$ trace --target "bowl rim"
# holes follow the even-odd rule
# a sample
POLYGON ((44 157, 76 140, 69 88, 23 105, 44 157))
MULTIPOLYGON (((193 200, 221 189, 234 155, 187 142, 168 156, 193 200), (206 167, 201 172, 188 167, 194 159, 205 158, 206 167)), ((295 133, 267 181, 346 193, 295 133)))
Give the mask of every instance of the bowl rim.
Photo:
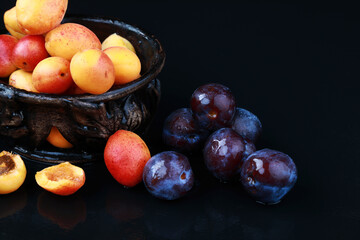
MULTIPOLYGON (((118 88, 112 89, 102 94, 97 94, 62 95, 42 93, 35 93, 13 87, 5 83, 0 82, 0 98, 3 91, 6 94, 11 94, 7 98, 16 96, 16 99, 24 102, 44 104, 57 104, 61 102, 76 101, 96 102, 109 101, 123 97, 143 87, 156 78, 164 66, 166 55, 160 42, 154 35, 147 32, 135 25, 127 23, 115 17, 74 14, 66 14, 63 20, 80 19, 86 21, 101 22, 109 24, 118 24, 126 27, 125 29, 140 35, 148 41, 150 41, 152 46, 155 51, 154 59, 151 63, 150 67, 141 77, 118 88)), ((6 29, 0 29, 0 33, 7 32, 6 29)))

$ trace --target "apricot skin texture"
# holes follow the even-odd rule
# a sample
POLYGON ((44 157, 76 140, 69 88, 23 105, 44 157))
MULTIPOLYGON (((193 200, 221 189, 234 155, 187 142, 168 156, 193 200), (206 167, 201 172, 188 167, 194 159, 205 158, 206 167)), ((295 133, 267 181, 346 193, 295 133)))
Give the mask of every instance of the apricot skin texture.
POLYGON ((104 53, 107 54, 112 61, 115 69, 115 85, 119 85, 128 83, 138 78, 140 74, 141 68, 141 64, 139 59, 135 53, 124 47, 111 47, 104 50, 104 53))
POLYGON ((73 56, 78 52, 88 49, 101 49, 101 43, 97 36, 91 30, 84 26, 79 24, 73 23, 66 23, 62 24, 46 34, 45 39, 45 47, 51 56, 57 56, 62 57, 70 61, 73 56))
POLYGON ((51 131, 47 138, 47 141, 54 146, 60 148, 71 148, 74 146, 69 142, 67 141, 56 127, 52 127, 51 131))
POLYGON ((12 52, 16 45, 18 41, 15 37, 9 35, 3 34, 1 35, 0 36, 0 77, 7 77, 18 68, 12 63, 12 52))
POLYGON ((13 7, 5 12, 3 18, 5 27, 9 32, 11 35, 18 39, 20 39, 26 35, 23 31, 19 25, 17 21, 16 12, 16 7, 13 7))
POLYGON ((4 151, 0 153, 0 194, 7 194, 16 191, 23 183, 26 177, 26 173, 27 173, 25 165, 23 161, 19 155, 9 153, 9 152, 4 151))
POLYGON ((60 24, 64 17, 66 10, 67 10, 68 0, 17 0, 16 5, 16 12, 17 20, 20 26, 25 33, 29 35, 39 35, 44 34, 51 30, 60 24))
POLYGON ((57 195, 66 196, 73 194, 77 191, 84 185, 85 181, 85 173, 82 168, 73 165, 68 162, 65 162, 46 168, 40 171, 35 174, 35 179, 38 185, 44 189, 57 195))
POLYGON ((121 47, 125 47, 132 51, 132 52, 136 53, 134 48, 132 44, 125 38, 115 33, 113 33, 105 39, 102 43, 102 50, 104 50, 108 48, 117 46, 121 47))
POLYGON ((115 179, 117 181, 124 186, 129 187, 133 187, 141 182, 142 180, 143 169, 146 163, 151 157, 150 152, 145 142, 136 134, 132 132, 124 130, 118 130, 109 138, 105 147, 104 153, 104 157, 105 163, 107 168, 111 174, 115 179))
POLYGON ((88 93, 95 94, 100 94, 104 93, 110 89, 113 85, 115 80, 115 73, 114 66, 110 58, 104 53, 100 50, 96 49, 89 49, 84 51, 76 53, 73 57, 70 64, 70 71, 74 81, 76 85, 84 91, 88 93))
POLYGON ((12 73, 9 78, 9 85, 13 86, 13 87, 31 92, 38 92, 33 85, 32 78, 32 73, 19 69, 12 73))

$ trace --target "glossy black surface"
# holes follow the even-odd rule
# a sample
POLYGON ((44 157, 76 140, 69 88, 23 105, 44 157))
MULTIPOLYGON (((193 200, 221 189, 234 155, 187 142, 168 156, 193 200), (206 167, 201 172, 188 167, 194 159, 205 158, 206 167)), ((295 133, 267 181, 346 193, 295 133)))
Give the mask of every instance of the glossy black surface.
MULTIPOLYGON (((357 239, 360 233, 360 203, 359 93, 357 85, 360 78, 360 17, 356 6, 294 3, 276 1, 252 3, 211 2, 175 1, 100 1, 70 0, 68 12, 73 13, 115 16, 155 34, 161 42, 167 54, 167 61, 159 77, 162 82, 162 96, 158 113, 146 140, 153 155, 167 148, 161 142, 161 130, 164 119, 175 109, 188 106, 192 92, 199 86, 210 81, 220 82, 232 89, 238 105, 254 113, 263 124, 263 132, 258 144, 258 149, 269 148, 284 152, 293 159, 298 169, 298 180, 294 187, 278 205, 264 206, 255 202, 238 184, 223 184, 206 172, 201 155, 188 156, 195 175, 195 186, 188 196, 173 202, 165 202, 152 197, 142 184, 133 189, 123 189, 110 175, 102 164, 84 167, 88 178, 84 186, 77 194, 67 198, 60 198, 49 194, 36 185, 34 178, 35 171, 43 167, 27 163, 28 174, 24 185, 15 193, 0 197, 0 239, 230 239, 357 239)), ((13 4, 14 0, 1 2, 1 11, 13 4)))

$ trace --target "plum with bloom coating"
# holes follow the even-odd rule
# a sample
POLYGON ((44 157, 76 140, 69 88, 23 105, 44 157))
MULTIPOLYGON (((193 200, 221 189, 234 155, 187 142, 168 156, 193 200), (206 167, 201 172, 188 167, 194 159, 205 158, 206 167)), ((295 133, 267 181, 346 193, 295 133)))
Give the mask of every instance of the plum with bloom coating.
POLYGON ((143 171, 143 181, 147 190, 154 196, 161 199, 168 200, 172 200, 177 199, 183 196, 192 189, 194 182, 194 177, 193 172, 187 157, 185 155, 172 151, 166 151, 161 153, 154 155, 146 164, 143 171))
POLYGON ((258 117, 249 111, 245 109, 237 107, 236 110, 234 117, 232 121, 232 125, 231 128, 244 138, 249 140, 254 143, 256 142, 261 134, 262 130, 262 125, 258 117))
POLYGON ((193 117, 192 112, 190 108, 180 108, 171 113, 166 119, 164 124, 163 131, 163 140, 166 145, 170 146, 179 151, 184 152, 191 152, 196 150, 200 148, 208 136, 209 135, 208 131, 200 129, 197 125, 193 117))
POLYGON ((229 88, 223 85, 215 83, 209 83, 201 86, 194 91, 191 98, 191 108, 193 112, 195 120, 197 121, 201 128, 206 129, 213 131, 223 127, 228 127, 231 123, 231 121, 235 113, 236 107, 235 99, 232 93, 229 88))
POLYGON ((245 190, 258 202, 266 204, 276 204, 287 194, 294 185, 297 179, 297 171, 296 166, 292 159, 288 155, 281 152, 269 149, 263 149, 252 153, 244 162, 240 174, 240 180, 245 190))

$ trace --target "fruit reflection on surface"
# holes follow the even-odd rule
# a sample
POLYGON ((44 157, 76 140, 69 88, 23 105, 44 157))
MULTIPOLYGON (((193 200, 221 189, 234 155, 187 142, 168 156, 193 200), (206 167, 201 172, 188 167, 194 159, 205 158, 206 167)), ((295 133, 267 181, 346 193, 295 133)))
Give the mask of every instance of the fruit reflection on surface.
POLYGON ((38 197, 37 204, 37 208, 40 215, 56 224, 61 228, 66 230, 70 230, 80 223, 86 221, 87 211, 86 204, 80 195, 75 195, 69 196, 65 198, 51 194, 47 192, 41 192, 38 197))
POLYGON ((161 199, 169 200, 173 200, 182 197, 192 189, 194 182, 194 175, 188 159, 185 155, 172 151, 167 151, 155 155, 149 160, 145 166, 143 176, 143 180, 147 190, 154 196, 161 199))
POLYGON ((261 134, 262 130, 262 125, 260 121, 257 117, 256 115, 245 109, 241 108, 236 108, 236 112, 233 119, 231 128, 244 138, 249 140, 254 143, 256 142, 261 134))
POLYGON ((12 52, 18 41, 15 37, 9 35, 3 34, 1 35, 0 36, 0 77, 8 77, 11 73, 15 71, 17 67, 12 62, 12 52))
POLYGON ((22 188, 17 191, 13 192, 12 194, 4 195, 0 197, 0 219, 2 219, 10 216, 16 213, 21 210, 27 205, 28 199, 27 193, 24 188, 22 188))
POLYGON ((124 130, 119 130, 110 136, 106 144, 104 151, 104 158, 105 164, 108 170, 115 180, 121 184, 126 187, 133 187, 138 184, 142 181, 142 176, 144 167, 146 163, 151 157, 150 152, 145 142, 137 134, 130 131, 124 130))
POLYGON ((25 180, 27 172, 25 165, 23 161, 19 155, 10 153, 3 150, 0 154, 0 194, 6 194, 11 193, 17 190, 22 185, 25 180))
POLYGON ((56 127, 52 127, 50 133, 47 138, 47 141, 54 146, 60 148, 71 148, 74 146, 69 142, 67 141, 56 127))
POLYGON ((243 138, 230 128, 223 128, 214 132, 208 139, 205 144, 204 151, 204 158, 206 166, 213 175, 220 180, 225 182, 233 179, 235 176, 243 160, 244 155, 246 150, 246 143, 243 138))
POLYGON ((48 57, 49 55, 45 48, 45 38, 41 35, 27 35, 19 40, 15 46, 13 50, 12 59, 13 64, 17 67, 24 70, 29 72, 33 71, 37 64, 42 60, 48 57))
POLYGON ((84 185, 85 181, 85 173, 82 168, 73 165, 68 162, 65 162, 46 168, 36 173, 35 178, 38 185, 46 190, 55 194, 65 196, 73 194, 77 191, 84 185))
POLYGON ((281 152, 269 149, 263 149, 253 153, 244 161, 240 175, 240 180, 245 190, 257 201, 266 204, 274 204, 279 202, 290 190, 294 185, 297 179, 297 169, 292 159, 288 155, 281 152))
POLYGON ((184 152, 189 152, 199 150, 202 146, 209 134, 208 131, 200 129, 197 125, 193 117, 192 112, 190 108, 181 108, 173 112, 166 118, 163 129, 163 140, 166 145, 170 146, 179 151, 184 152))
POLYGON ((192 95, 191 100, 191 108, 193 112, 195 120, 199 123, 200 127, 205 129, 212 130, 216 130, 223 127, 228 127, 235 113, 236 104, 235 99, 232 93, 229 88, 223 85, 215 83, 211 83, 209 84, 203 85, 196 89, 192 95))

